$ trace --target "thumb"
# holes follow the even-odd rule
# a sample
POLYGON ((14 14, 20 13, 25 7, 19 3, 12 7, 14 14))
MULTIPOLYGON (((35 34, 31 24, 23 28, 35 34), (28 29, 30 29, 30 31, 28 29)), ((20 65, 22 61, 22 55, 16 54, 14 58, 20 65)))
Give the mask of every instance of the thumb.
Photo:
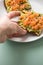
POLYGON ((13 37, 17 36, 17 37, 26 35, 27 31, 23 29, 16 23, 11 22, 13 23, 12 24, 10 28, 11 30, 9 35, 8 33, 8 37, 13 37))
POLYGON ((18 25, 18 31, 17 31, 19 35, 24 35, 28 32, 22 28, 18 25))

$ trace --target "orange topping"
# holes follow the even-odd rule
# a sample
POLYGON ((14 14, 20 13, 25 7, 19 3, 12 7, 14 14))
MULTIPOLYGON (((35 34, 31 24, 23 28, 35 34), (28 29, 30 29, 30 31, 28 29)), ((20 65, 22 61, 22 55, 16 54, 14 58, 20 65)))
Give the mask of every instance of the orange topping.
POLYGON ((11 7, 12 11, 14 10, 18 10, 19 6, 20 5, 15 4, 17 5, 15 5, 11 7))
POLYGON ((36 30, 43 29, 43 16, 38 16, 40 15, 36 13, 32 13, 28 12, 27 15, 28 13, 27 17, 23 16, 21 20, 23 21, 23 25, 26 26, 31 26, 32 28, 32 29, 36 30), (25 20, 22 20, 23 19, 25 20))

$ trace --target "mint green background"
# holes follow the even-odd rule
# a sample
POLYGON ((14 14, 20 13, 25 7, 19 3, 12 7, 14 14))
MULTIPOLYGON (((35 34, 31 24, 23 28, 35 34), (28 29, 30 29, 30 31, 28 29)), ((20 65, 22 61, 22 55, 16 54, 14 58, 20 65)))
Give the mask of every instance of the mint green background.
POLYGON ((43 65, 43 38, 42 38, 38 40, 33 42, 27 43, 20 43, 9 41, 4 42, 6 43, 1 43, 0 46, 0 65, 43 65))

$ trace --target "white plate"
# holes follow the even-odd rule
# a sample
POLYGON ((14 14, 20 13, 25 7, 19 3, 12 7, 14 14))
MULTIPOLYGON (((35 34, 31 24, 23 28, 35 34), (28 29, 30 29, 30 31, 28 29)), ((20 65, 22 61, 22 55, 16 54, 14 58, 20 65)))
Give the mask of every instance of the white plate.
MULTIPOLYGON (((39 36, 34 36, 30 34, 25 35, 27 36, 19 37, 15 37, 11 39, 10 40, 18 42, 29 42, 34 41, 43 37, 43 31, 42 34, 39 36)), ((32 7, 34 10, 35 11, 40 12, 38 13, 43 13, 43 0, 30 0, 30 3, 32 7)), ((0 0, 0 16, 5 16, 3 15, 7 13, 4 6, 3 0, 0 0)))

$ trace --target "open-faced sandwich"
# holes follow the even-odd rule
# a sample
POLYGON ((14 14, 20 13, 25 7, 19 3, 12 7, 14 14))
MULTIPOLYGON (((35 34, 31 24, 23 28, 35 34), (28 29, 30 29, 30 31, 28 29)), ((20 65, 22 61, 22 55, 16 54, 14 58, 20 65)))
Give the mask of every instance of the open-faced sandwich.
POLYGON ((31 8, 31 6, 29 2, 28 4, 28 0, 4 0, 4 3, 7 10, 7 12, 14 11, 19 11, 17 10, 21 11, 26 10, 30 10, 31 8))
POLYGON ((19 19, 18 23, 22 28, 27 30, 27 31, 31 33, 31 32, 37 35, 40 35, 43 29, 43 15, 42 15, 38 13, 30 11, 33 10, 31 8, 31 6, 29 2, 28 4, 28 0, 4 0, 5 5, 7 12, 14 11, 21 11, 20 20, 19 19), (31 9, 31 10, 30 10, 30 9, 31 9))
POLYGON ((21 27, 25 29, 29 32, 31 32, 37 35, 40 35, 43 29, 43 15, 39 14, 35 12, 32 12, 28 11, 30 12, 24 11, 24 13, 21 13, 20 19, 18 23, 21 27))

